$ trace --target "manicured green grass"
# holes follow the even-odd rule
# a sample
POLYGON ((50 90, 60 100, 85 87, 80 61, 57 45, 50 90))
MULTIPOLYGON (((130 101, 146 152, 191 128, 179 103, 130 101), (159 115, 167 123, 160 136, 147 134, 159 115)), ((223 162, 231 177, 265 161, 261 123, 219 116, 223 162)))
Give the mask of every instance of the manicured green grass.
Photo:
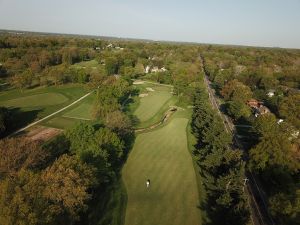
POLYGON ((11 132, 17 129, 25 126, 34 121, 42 118, 70 104, 74 101, 81 97, 89 91, 82 85, 67 84, 69 85, 54 86, 46 87, 40 87, 32 89, 26 89, 22 91, 15 89, 8 90, 0 92, 0 106, 8 107, 12 109, 14 119, 14 123, 10 131, 11 132))
POLYGON ((92 60, 88 61, 83 61, 75 64, 70 67, 73 67, 77 69, 83 69, 87 70, 91 71, 89 70, 94 70, 98 69, 99 70, 104 69, 104 66, 100 64, 99 64, 97 60, 92 60))
POLYGON ((46 106, 60 104, 65 102, 68 101, 68 98, 61 94, 57 93, 41 93, 43 94, 39 94, 28 96, 22 97, 1 102, 0 101, 0 105, 8 107, 22 107, 20 108, 29 107, 33 107, 46 106))
POLYGON ((198 191, 193 162, 188 150, 186 130, 188 120, 185 116, 185 112, 176 112, 166 125, 151 132, 139 134, 136 139, 135 144, 123 169, 123 178, 127 191, 128 198, 125 221, 125 225, 177 225, 188 224, 195 225, 200 224, 200 212, 198 208, 198 191), (151 179, 151 187, 147 190, 146 185, 146 179, 151 179))
POLYGON ((41 111, 38 116, 38 118, 49 114, 69 104, 84 95, 88 91, 81 85, 60 85, 62 86, 41 87, 33 89, 27 89, 22 91, 15 89, 7 91, 0 92, 0 105, 2 106, 19 108, 23 111, 39 110, 41 111))
POLYGON ((84 99, 73 107, 66 111, 63 115, 63 117, 79 119, 86 120, 92 120, 92 109, 95 97, 95 93, 93 93, 84 99))
POLYGON ((141 97, 136 96, 134 100, 139 104, 133 104, 133 107, 130 109, 133 111, 133 115, 137 118, 139 122, 136 127, 140 128, 149 126, 155 123, 160 121, 163 116, 163 114, 167 111, 170 106, 175 104, 176 100, 171 93, 172 88, 168 87, 150 84, 146 83, 142 85, 136 85, 140 92, 141 93, 148 93, 148 96, 140 98, 141 97), (145 90, 148 87, 154 90, 153 92, 145 90))
POLYGON ((92 119, 91 110, 92 105, 87 103, 82 103, 75 108, 64 114, 63 117, 75 118, 85 120, 90 120, 92 119))
POLYGON ((52 127, 60 129, 66 129, 71 128, 77 124, 75 123, 79 123, 81 121, 79 120, 70 118, 62 117, 58 116, 46 121, 47 122, 41 123, 44 125, 50 127, 52 127))

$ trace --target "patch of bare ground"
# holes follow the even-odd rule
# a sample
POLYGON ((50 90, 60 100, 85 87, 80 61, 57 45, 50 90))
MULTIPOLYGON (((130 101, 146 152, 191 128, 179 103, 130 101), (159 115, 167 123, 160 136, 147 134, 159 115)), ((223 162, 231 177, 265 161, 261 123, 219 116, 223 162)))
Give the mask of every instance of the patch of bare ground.
POLYGON ((24 136, 33 141, 40 141, 44 142, 47 141, 63 132, 63 130, 55 128, 46 127, 42 126, 37 126, 33 128, 26 133, 25 134, 24 136))

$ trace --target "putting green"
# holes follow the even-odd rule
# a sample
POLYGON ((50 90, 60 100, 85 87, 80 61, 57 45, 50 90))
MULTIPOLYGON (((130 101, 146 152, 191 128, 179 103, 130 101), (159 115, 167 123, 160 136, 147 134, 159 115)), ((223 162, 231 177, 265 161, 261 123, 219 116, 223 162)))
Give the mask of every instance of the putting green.
POLYGON ((200 225, 200 212, 198 208, 198 194, 195 174, 192 159, 187 148, 187 144, 186 127, 189 120, 185 118, 173 118, 166 126, 148 133, 139 134, 136 139, 135 144, 123 169, 122 173, 128 196, 125 221, 125 225, 200 225), (151 179, 151 185, 149 189, 146 188, 146 180, 151 179))
POLYGON ((155 90, 153 92, 149 91, 144 93, 148 93, 148 96, 140 98, 140 103, 137 109, 134 111, 134 115, 141 121, 139 122, 144 122, 151 119, 172 96, 171 92, 171 88, 166 87, 154 86, 148 86, 155 90))
POLYGON ((8 107, 31 107, 44 106, 55 105, 63 103, 69 100, 68 99, 68 98, 61 94, 57 93, 42 93, 40 94, 32 95, 8 100, 0 102, 0 105, 8 107))

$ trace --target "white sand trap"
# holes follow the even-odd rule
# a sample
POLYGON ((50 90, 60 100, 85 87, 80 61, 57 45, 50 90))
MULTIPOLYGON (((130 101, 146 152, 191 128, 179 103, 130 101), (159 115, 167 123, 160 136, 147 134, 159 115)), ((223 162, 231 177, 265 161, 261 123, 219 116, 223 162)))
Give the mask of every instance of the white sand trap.
POLYGON ((144 81, 134 81, 133 84, 136 85, 140 84, 144 84, 144 81))
POLYGON ((144 97, 148 96, 148 93, 141 93, 143 94, 139 94, 139 97, 143 98, 144 97))
POLYGON ((146 90, 149 91, 154 92, 155 90, 149 87, 147 87, 146 90))

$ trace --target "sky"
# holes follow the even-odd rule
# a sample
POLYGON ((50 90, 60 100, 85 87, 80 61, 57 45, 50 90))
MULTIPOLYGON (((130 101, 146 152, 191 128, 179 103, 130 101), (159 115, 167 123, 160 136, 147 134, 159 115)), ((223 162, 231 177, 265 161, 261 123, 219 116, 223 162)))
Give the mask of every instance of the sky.
POLYGON ((172 0, 66 0, 0 0, 0 29, 79 34, 160 40, 206 43, 227 44, 274 47, 300 48, 300 0, 172 0))

